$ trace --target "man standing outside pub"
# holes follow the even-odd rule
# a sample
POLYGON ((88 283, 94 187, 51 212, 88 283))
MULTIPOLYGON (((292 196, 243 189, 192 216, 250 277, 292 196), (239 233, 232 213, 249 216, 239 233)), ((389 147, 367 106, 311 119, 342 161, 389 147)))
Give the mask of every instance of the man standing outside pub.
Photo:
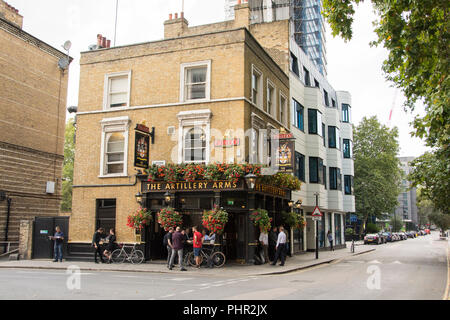
POLYGON ((201 233, 197 231, 199 230, 195 226, 192 228, 193 232, 193 247, 195 260, 196 264, 196 268, 200 268, 200 252, 202 248, 204 238, 203 237, 201 233))
POLYGON ((167 262, 167 266, 169 269, 171 258, 173 245, 172 247, 172 236, 174 231, 173 227, 170 227, 168 232, 166 234, 163 239, 163 245, 167 247, 166 248, 168 253, 167 262))
POLYGON ((95 249, 94 257, 95 261, 95 263, 99 263, 97 260, 97 255, 99 256, 102 263, 106 263, 105 262, 103 259, 103 254, 101 250, 101 246, 100 244, 101 240, 105 237, 104 230, 104 229, 100 227, 94 234, 93 236, 92 245, 95 249))
POLYGON ((184 268, 183 261, 183 250, 185 239, 184 235, 181 232, 181 228, 177 226, 175 234, 173 232, 172 239, 172 250, 171 257, 169 265, 169 270, 172 270, 175 258, 178 253, 178 258, 181 272, 182 271, 188 271, 184 268))
POLYGON ((278 259, 281 259, 281 263, 280 266, 284 266, 285 262, 286 246, 286 235, 284 231, 284 227, 280 225, 279 232, 276 247, 276 251, 275 258, 272 264, 272 265, 276 265, 278 259))

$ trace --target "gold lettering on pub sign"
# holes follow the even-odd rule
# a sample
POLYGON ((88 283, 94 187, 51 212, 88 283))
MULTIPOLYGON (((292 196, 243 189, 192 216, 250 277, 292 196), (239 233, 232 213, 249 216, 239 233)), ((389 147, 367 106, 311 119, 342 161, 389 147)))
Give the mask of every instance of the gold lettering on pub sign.
POLYGON ((229 181, 210 181, 208 182, 196 181, 194 182, 176 182, 172 183, 164 182, 149 182, 144 185, 144 192, 172 191, 180 191, 213 190, 227 190, 242 189, 242 185, 240 184, 229 181))

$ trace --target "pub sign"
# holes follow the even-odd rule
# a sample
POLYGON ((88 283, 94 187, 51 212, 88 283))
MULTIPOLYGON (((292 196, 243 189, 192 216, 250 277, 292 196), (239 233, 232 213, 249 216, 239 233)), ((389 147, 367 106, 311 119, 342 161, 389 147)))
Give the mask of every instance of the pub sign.
POLYGON ((138 125, 135 132, 135 158, 134 165, 135 167, 147 169, 149 166, 149 146, 150 140, 149 129, 142 125, 138 125))

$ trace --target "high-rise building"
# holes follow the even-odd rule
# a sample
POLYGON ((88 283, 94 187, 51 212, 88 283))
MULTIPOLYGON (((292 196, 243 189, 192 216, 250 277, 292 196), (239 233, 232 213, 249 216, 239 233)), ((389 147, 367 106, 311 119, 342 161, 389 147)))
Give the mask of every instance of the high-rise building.
MULTIPOLYGON (((248 0, 251 11, 251 23, 255 24, 260 23, 284 20, 290 20, 292 24, 291 27, 291 33, 295 41, 314 63, 317 68, 322 75, 326 76, 327 72, 325 25, 323 17, 321 14, 322 6, 322 0, 248 0)), ((234 19, 234 6, 239 2, 236 0, 226 0, 225 7, 225 14, 227 19, 234 19)))
MULTIPOLYGON (((416 203, 416 188, 411 188, 411 182, 405 177, 402 181, 401 192, 398 198, 398 205, 395 210, 395 216, 402 219, 406 223, 410 223, 410 227, 412 228, 417 226, 419 222, 418 219, 418 209, 416 203)), ((414 157, 399 157, 402 169, 406 177, 411 171, 411 167, 409 163, 415 159, 414 157)))

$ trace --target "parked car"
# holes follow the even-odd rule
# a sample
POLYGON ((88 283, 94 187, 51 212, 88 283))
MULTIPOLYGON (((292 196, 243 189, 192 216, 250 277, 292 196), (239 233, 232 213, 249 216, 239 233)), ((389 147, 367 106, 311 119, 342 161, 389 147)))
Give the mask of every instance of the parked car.
POLYGON ((394 233, 392 234, 393 236, 393 240, 395 241, 399 241, 400 239, 400 235, 399 237, 398 233, 394 233))
POLYGON ((427 235, 426 234, 424 230, 420 230, 419 233, 420 237, 421 236, 427 235))
POLYGON ((380 238, 379 234, 367 234, 364 238, 364 244, 375 243, 378 245, 379 244, 381 244, 381 236, 380 238))
POLYGON ((407 237, 410 238, 414 238, 415 237, 413 233, 414 232, 409 231, 407 232, 406 233, 407 237))
POLYGON ((381 244, 385 244, 387 241, 387 236, 384 234, 386 233, 380 232, 379 231, 378 235, 381 239, 381 244))
POLYGON ((413 230, 411 231, 410 232, 413 238, 416 238, 418 236, 416 231, 413 230))
POLYGON ((384 232, 383 234, 386 240, 386 242, 393 242, 393 240, 392 233, 388 232, 384 232))
POLYGON ((425 231, 428 235, 431 234, 431 230, 429 229, 425 229, 425 231))
POLYGON ((401 236, 402 240, 407 240, 408 238, 408 237, 405 232, 400 232, 399 235, 401 236))

